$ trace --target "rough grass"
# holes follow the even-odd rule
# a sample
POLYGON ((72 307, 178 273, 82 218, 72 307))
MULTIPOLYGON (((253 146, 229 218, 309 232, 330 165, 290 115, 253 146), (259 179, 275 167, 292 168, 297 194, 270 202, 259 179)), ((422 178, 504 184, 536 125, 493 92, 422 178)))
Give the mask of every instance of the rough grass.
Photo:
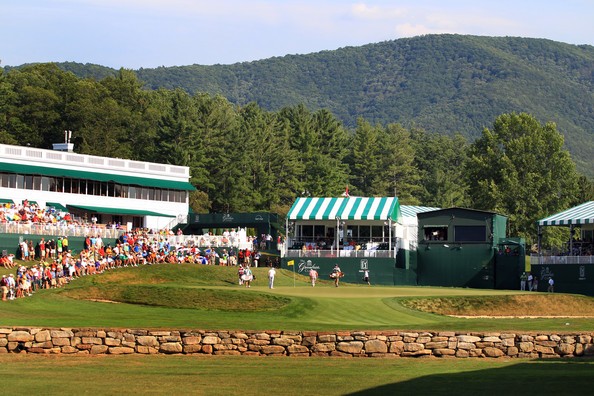
POLYGON ((236 285, 237 273, 237 268, 233 267, 225 267, 184 264, 180 265, 176 264, 161 264, 136 267, 121 268, 106 271, 102 274, 83 277, 76 281, 85 284, 90 282, 94 284, 164 284, 226 286, 232 284, 236 285))
POLYGON ((290 298, 261 293, 252 293, 248 294, 233 290, 220 290, 185 287, 171 287, 131 284, 133 285, 103 284, 98 286, 80 287, 63 290, 61 294, 68 297, 83 300, 110 302, 116 302, 152 306, 229 311, 261 311, 281 309, 291 302, 290 298))
POLYGON ((467 316, 510 317, 594 317, 594 299, 586 296, 558 294, 539 294, 527 294, 500 296, 487 296, 445 297, 402 299, 401 303, 406 307, 417 310, 442 315, 467 316))

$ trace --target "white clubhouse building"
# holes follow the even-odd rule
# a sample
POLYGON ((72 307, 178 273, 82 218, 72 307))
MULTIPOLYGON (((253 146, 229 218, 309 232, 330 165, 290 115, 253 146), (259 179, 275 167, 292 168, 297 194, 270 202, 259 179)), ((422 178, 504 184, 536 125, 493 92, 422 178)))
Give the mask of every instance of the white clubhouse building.
POLYGON ((0 204, 20 204, 26 200, 30 203, 37 203, 40 207, 50 206, 58 210, 69 212, 76 218, 86 221, 97 219, 97 223, 106 224, 118 224, 126 227, 158 229, 170 227, 187 216, 189 207, 189 192, 195 190, 190 181, 190 173, 188 167, 72 153, 72 143, 54 144, 54 150, 50 150, 0 144, 0 204))

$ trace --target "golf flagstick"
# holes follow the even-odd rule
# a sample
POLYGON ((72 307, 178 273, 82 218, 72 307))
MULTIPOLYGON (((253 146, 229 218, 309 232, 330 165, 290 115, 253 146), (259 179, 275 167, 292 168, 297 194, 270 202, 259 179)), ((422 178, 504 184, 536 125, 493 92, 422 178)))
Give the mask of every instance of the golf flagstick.
POLYGON ((289 266, 292 266, 293 267, 293 271, 294 277, 293 276, 294 282, 294 288, 295 286, 295 267, 294 263, 295 264, 294 260, 291 260, 287 262, 288 267, 289 266))

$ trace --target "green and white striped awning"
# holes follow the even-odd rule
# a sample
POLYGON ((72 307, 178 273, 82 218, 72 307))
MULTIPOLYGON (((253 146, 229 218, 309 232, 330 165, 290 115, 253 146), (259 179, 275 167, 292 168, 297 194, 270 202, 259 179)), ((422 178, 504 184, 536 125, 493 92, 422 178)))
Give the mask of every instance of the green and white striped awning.
POLYGON ((554 226, 573 225, 594 224, 594 201, 590 201, 577 206, 537 221, 538 226, 554 226))
POLYGON ((339 198, 298 198, 294 203, 288 214, 289 220, 333 220, 337 219, 344 220, 386 220, 390 219, 397 222, 400 218, 400 207, 397 197, 343 197, 339 198))

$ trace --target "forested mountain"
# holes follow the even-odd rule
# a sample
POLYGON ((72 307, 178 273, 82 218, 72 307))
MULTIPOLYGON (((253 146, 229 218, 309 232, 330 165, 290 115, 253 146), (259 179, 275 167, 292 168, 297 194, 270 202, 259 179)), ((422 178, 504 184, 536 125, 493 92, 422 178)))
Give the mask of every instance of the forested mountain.
POLYGON ((180 87, 191 93, 198 92, 220 94, 232 102, 242 105, 252 101, 268 110, 277 110, 285 106, 303 104, 311 110, 322 108, 329 110, 349 127, 354 127, 359 116, 373 123, 399 123, 405 126, 415 125, 430 132, 450 134, 457 132, 474 139, 500 114, 511 112, 527 112, 543 122, 556 122, 579 169, 590 176, 594 176, 594 85, 594 47, 571 45, 548 40, 510 37, 485 37, 454 35, 428 35, 305 55, 293 55, 230 65, 168 67, 137 70, 138 77, 151 89, 180 87))
MULTIPOLYGON (((349 128, 355 127, 358 116, 374 124, 398 123, 406 127, 415 126, 430 132, 452 135, 458 132, 472 140, 500 114, 512 112, 527 112, 542 122, 555 121, 579 170, 590 177, 594 176, 594 85, 594 47, 572 45, 541 39, 509 37, 486 37, 444 34, 423 36, 303 55, 292 55, 230 65, 163 67, 134 71, 147 89, 180 88, 191 94, 198 93, 219 94, 233 103, 241 105, 254 102, 264 109, 274 111, 301 103, 311 110, 327 109, 349 128)), ((102 66, 67 62, 57 66, 80 77, 102 78, 115 75, 116 71, 102 66)))

